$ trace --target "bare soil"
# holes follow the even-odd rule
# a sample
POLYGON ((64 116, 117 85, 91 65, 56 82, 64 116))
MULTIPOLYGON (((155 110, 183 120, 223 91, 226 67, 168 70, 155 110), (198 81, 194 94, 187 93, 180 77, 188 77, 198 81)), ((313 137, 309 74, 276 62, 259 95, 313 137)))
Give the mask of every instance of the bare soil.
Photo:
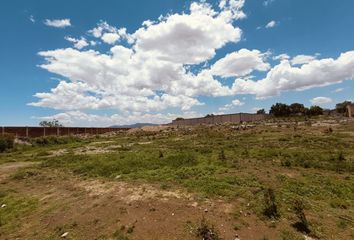
POLYGON ((218 230, 221 239, 235 239, 236 235, 241 239, 260 239, 266 236, 270 239, 275 239, 277 235, 275 228, 271 228, 265 223, 242 207, 243 199, 231 202, 220 199, 200 199, 195 195, 183 191, 179 189, 165 190, 158 186, 144 183, 126 183, 120 180, 112 181, 85 179, 66 173, 55 170, 42 169, 32 176, 28 178, 19 180, 9 179, 13 173, 21 167, 27 167, 35 163, 9 163, 0 166, 0 191, 10 190, 22 195, 38 199, 39 207, 21 220, 20 228, 13 232, 2 234, 3 239, 61 239, 62 233, 69 232, 65 239, 112 239, 113 233, 120 229, 130 229, 126 234, 129 239, 196 239, 194 232, 197 225, 203 217, 218 230), (239 211, 240 215, 236 221, 233 215, 234 211, 239 211), (241 229, 237 229, 236 225, 244 225, 241 229))

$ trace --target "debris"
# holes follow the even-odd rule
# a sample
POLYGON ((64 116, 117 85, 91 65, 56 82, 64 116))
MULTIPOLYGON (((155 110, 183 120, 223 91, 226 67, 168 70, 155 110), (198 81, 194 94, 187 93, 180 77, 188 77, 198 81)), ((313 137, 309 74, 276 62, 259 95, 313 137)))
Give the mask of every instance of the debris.
POLYGON ((69 232, 66 232, 62 234, 61 237, 62 238, 66 238, 68 236, 69 232))

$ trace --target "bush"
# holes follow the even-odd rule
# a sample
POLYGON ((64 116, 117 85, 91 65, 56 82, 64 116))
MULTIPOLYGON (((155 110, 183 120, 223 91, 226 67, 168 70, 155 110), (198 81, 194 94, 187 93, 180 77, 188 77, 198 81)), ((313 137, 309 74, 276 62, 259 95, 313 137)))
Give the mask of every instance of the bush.
POLYGON ((80 141, 80 137, 70 136, 47 136, 45 137, 41 137, 35 138, 31 140, 32 144, 37 145, 49 145, 66 144, 80 141))
POLYGON ((306 233, 310 233, 309 224, 308 222, 304 211, 305 207, 303 200, 299 199, 295 199, 293 203, 293 209, 298 219, 298 222, 297 222, 293 225, 298 231, 306 233))
POLYGON ((215 226, 209 226, 205 219, 203 218, 201 221, 201 222, 197 229, 196 233, 196 237, 200 238, 198 239, 209 240, 216 240, 220 239, 217 231, 214 227, 215 226))
POLYGON ((264 195, 264 207, 263 214, 269 218, 275 218, 275 219, 279 217, 279 213, 278 212, 276 203, 275 198, 275 194, 273 189, 271 188, 269 188, 265 190, 264 195))
POLYGON ((15 139, 13 135, 9 134, 5 134, 2 136, 0 136, 0 152, 3 152, 7 150, 8 149, 12 149, 14 146, 14 141, 15 139))

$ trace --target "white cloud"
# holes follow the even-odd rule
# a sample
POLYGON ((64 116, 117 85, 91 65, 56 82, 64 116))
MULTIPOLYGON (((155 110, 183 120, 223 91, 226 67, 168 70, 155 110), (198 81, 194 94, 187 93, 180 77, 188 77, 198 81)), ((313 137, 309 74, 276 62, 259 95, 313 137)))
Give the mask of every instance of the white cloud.
POLYGON ((96 27, 88 31, 93 36, 96 38, 101 38, 102 41, 108 44, 114 45, 117 41, 124 39, 126 39, 129 43, 133 43, 133 40, 131 36, 126 32, 126 28, 117 28, 108 24, 107 22, 103 21, 102 21, 98 23, 96 27))
POLYGON ((263 5, 267 7, 268 6, 274 2, 276 0, 265 0, 263 3, 263 5))
POLYGON ((242 31, 238 28, 233 26, 228 20, 219 15, 215 15, 215 12, 210 9, 210 5, 203 3, 191 3, 191 14, 173 14, 163 19, 159 23, 138 29, 133 35, 136 40, 136 44, 134 48, 138 51, 143 51, 145 54, 154 55, 159 59, 171 62, 189 64, 198 64, 214 57, 216 49, 223 47, 226 43, 231 42, 237 43, 240 40, 242 31))
POLYGON ((82 37, 79 39, 74 38, 67 36, 66 35, 65 40, 66 40, 73 43, 75 48, 80 49, 81 49, 88 46, 89 44, 86 39, 82 37))
POLYGON ((36 21, 33 15, 30 15, 29 18, 29 20, 33 23, 37 22, 36 21))
POLYGON ((240 76, 244 76, 249 74, 255 70, 261 71, 265 71, 271 68, 269 64, 265 62, 267 55, 266 53, 262 53, 257 50, 253 50, 241 49, 241 50, 228 54, 223 58, 219 60, 212 66, 210 71, 214 75, 225 77, 240 76))
POLYGON ((58 28, 64 28, 70 26, 71 26, 71 24, 70 19, 57 19, 49 20, 51 19, 46 19, 44 23, 45 25, 58 28))
POLYGON ((333 91, 333 92, 338 93, 343 91, 345 89, 343 88, 338 88, 333 91))
POLYGON ((327 97, 316 97, 312 99, 309 101, 313 104, 311 105, 316 105, 320 106, 327 105, 327 104, 332 102, 332 99, 327 97))
POLYGON ((110 44, 114 44, 116 42, 120 39, 120 36, 116 33, 104 33, 101 39, 106 43, 110 44))
POLYGON ((79 111, 69 111, 49 116, 41 117, 37 119, 45 120, 49 120, 56 119, 60 122, 64 124, 64 126, 83 126, 90 127, 88 126, 101 127, 105 127, 115 125, 122 125, 136 123, 151 123, 162 124, 169 123, 178 117, 189 118, 197 117, 201 117, 202 115, 198 113, 194 112, 184 112, 181 114, 166 113, 162 114, 163 113, 149 114, 151 113, 142 114, 138 112, 135 112, 127 114, 125 113, 122 114, 104 115, 89 114, 79 111))
MULTIPOLYGON (((296 67, 291 64, 290 57, 285 54, 273 57, 282 62, 271 68, 267 60, 270 53, 257 50, 242 49, 228 54, 209 67, 209 60, 213 61, 217 50, 229 43, 236 43, 241 40, 242 31, 235 25, 235 21, 245 17, 242 8, 246 2, 242 0, 221 1, 218 10, 205 2, 192 3, 189 11, 162 16, 156 21, 149 20, 133 33, 127 33, 126 28, 117 28, 102 21, 83 38, 78 39, 66 37, 73 43, 75 48, 56 49, 37 53, 46 61, 38 66, 67 80, 59 82, 57 86, 47 92, 36 93, 35 96, 38 100, 28 105, 67 111, 62 114, 79 111, 81 115, 86 110, 112 109, 124 115, 126 120, 130 114, 148 115, 163 112, 193 111, 193 107, 203 105, 200 99, 206 96, 233 96, 237 94, 255 94, 257 98, 274 96, 288 90, 300 90, 332 84, 354 78, 354 51, 344 53, 337 59, 316 59, 296 67), (109 51, 101 52, 90 49, 97 44, 112 44, 109 51), (269 71, 264 79, 256 79, 251 75, 253 71, 269 71), (227 81, 226 77, 238 77, 231 87, 223 83, 227 81), (126 41, 123 47, 121 41, 126 41)), ((236 101, 223 107, 241 106, 236 101)), ((96 117, 102 121, 107 118, 96 117)))
POLYGON ((290 56, 286 54, 281 54, 276 56, 275 57, 274 55, 273 60, 278 60, 283 61, 281 60, 286 60, 290 59, 290 56))
POLYGON ((219 111, 226 111, 230 110, 236 106, 242 106, 246 103, 239 101, 241 100, 236 99, 234 100, 229 104, 224 105, 223 107, 219 108, 219 111))
POLYGON ((273 20, 269 22, 268 22, 266 26, 264 27, 269 28, 274 28, 277 24, 277 22, 273 20))
POLYGON ((237 20, 246 18, 248 16, 243 12, 242 8, 243 9, 245 2, 245 0, 221 0, 219 3, 219 7, 222 11, 220 13, 220 17, 227 21, 237 20))
POLYGON ((304 55, 298 55, 294 57, 291 61, 292 64, 295 65, 300 65, 308 63, 312 61, 316 60, 316 56, 304 55))
POLYGON ((288 60, 284 60, 278 65, 272 68, 264 79, 256 81, 240 79, 236 79, 232 88, 234 93, 239 94, 256 94, 257 98, 263 98, 278 95, 282 92, 292 90, 302 90, 339 83, 346 80, 350 80, 354 78, 354 51, 350 51, 343 53, 336 59, 329 58, 325 59, 315 60, 303 65, 300 67, 293 67, 288 60))

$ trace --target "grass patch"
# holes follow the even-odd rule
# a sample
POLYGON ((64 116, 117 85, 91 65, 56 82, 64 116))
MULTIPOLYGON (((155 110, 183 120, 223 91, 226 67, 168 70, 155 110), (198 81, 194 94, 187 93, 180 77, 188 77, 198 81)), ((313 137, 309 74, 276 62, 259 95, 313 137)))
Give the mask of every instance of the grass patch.
MULTIPOLYGON (((13 231, 15 228, 20 226, 26 215, 32 212, 36 209, 38 205, 38 201, 35 199, 17 195, 18 194, 7 192, 0 192, 0 229, 5 232, 8 231, 13 231)), ((0 235, 1 237, 1 232, 0 235)))

